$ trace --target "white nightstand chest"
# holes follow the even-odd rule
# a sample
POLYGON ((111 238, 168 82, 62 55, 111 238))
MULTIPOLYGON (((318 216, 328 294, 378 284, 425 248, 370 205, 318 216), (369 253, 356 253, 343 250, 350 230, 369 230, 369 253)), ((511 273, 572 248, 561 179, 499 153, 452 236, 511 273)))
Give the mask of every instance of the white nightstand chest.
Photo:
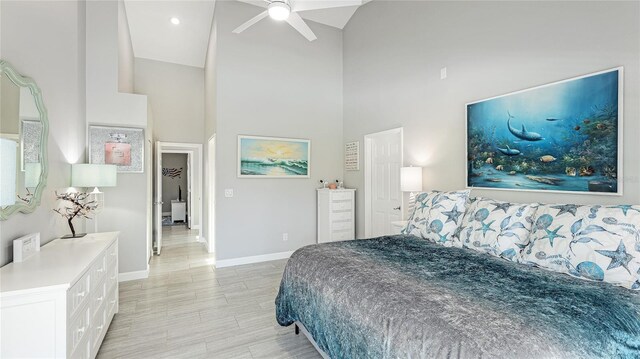
POLYGON ((406 221, 395 221, 391 222, 391 226, 393 231, 393 234, 401 234, 401 232, 406 226, 408 221, 404 220, 406 221))
POLYGON ((0 358, 95 358, 113 317, 118 311, 118 232, 89 234, 83 238, 57 239, 43 246, 39 252, 21 263, 10 263, 0 269, 0 358))
POLYGON ((348 240, 355 239, 355 189, 338 189, 334 190, 324 189, 317 189, 318 203, 318 224, 318 243, 348 240))

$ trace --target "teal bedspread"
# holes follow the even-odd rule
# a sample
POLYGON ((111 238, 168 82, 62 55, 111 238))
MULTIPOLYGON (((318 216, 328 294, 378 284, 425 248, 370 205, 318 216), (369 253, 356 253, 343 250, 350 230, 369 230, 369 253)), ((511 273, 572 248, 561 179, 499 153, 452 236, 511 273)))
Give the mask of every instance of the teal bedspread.
POLYGON ((392 236, 379 238, 307 246, 296 251, 287 263, 276 302, 276 313, 279 324, 286 326, 298 321, 304 325, 321 349, 334 359, 341 358, 640 358, 640 293, 603 283, 589 282, 464 249, 448 248, 410 236, 392 236))

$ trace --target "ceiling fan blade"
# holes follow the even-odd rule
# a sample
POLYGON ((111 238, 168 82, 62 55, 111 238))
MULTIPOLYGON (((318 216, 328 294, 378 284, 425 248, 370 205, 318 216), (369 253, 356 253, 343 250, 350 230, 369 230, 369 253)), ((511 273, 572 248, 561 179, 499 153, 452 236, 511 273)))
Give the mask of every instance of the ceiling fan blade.
POLYGON ((292 2, 292 11, 296 12, 300 11, 315 10, 333 8, 340 7, 355 6, 359 6, 363 4, 363 0, 297 0, 292 2))
POLYGON ((242 32, 251 26, 268 16, 268 11, 264 11, 238 27, 231 32, 236 33, 238 33, 237 34, 242 32))
POLYGON ((292 12, 286 20, 287 22, 301 34, 310 41, 316 40, 317 38, 313 32, 304 21, 297 13, 292 12))

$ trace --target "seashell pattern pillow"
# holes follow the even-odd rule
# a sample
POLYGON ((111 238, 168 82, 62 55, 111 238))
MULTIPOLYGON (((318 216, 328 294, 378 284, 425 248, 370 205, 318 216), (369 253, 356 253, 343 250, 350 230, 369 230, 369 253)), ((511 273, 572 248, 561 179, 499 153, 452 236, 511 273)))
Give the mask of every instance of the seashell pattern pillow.
POLYGON ((522 254, 522 262, 565 273, 585 280, 602 281, 636 290, 640 290, 640 206, 627 205, 605 206, 585 206, 569 204, 541 205, 534 221, 530 243, 522 254))
POLYGON ((512 261, 516 262, 520 260, 520 253, 528 244, 533 222, 533 218, 538 208, 538 204, 517 204, 485 198, 481 198, 471 205, 464 217, 458 235, 463 247, 486 253, 512 261))
POLYGON ((414 212, 410 217, 406 226, 402 233, 414 235, 443 245, 449 247, 461 247, 461 243, 454 235, 461 223, 469 200, 469 190, 461 190, 463 191, 439 192, 424 192, 417 195, 414 212))

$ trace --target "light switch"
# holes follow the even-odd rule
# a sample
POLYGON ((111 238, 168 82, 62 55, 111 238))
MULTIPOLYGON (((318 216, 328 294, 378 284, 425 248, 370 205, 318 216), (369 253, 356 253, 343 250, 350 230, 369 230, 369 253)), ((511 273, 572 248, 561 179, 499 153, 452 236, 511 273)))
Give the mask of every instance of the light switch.
POLYGON ((232 189, 225 189, 224 193, 226 198, 232 198, 234 195, 234 190, 232 189))
POLYGON ((447 77, 447 69, 448 68, 444 67, 440 69, 442 70, 441 71, 440 75, 441 79, 446 79, 447 77))

